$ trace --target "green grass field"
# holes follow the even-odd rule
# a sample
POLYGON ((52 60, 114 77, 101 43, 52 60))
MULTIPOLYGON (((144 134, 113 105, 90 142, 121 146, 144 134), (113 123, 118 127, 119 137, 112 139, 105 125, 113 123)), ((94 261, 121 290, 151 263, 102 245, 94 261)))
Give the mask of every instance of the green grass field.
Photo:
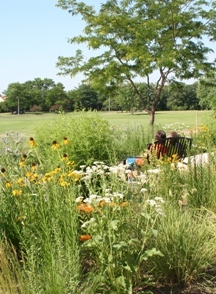
MULTIPOLYGON (((60 114, 48 113, 27 113, 23 115, 14 115, 6 113, 0 113, 0 135, 5 134, 3 133, 14 131, 27 136, 34 134, 34 130, 41 123, 57 119, 60 114)), ((211 111, 166 111, 162 112, 157 112, 155 118, 155 125, 162 127, 168 124, 172 124, 176 123, 183 124, 190 127, 198 126, 202 125, 211 114, 211 111)), ((100 115, 114 125, 122 127, 130 125, 142 125, 147 127, 149 124, 149 115, 145 113, 135 113, 135 114, 116 112, 100 112, 100 115)), ((75 116, 79 115, 79 113, 68 113, 67 116, 75 116)))

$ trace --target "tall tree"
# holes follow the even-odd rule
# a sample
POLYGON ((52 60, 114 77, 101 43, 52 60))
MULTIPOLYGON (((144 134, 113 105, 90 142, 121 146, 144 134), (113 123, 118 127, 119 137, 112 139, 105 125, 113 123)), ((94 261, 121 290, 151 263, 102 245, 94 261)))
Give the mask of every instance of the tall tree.
POLYGON ((80 110, 84 109, 88 110, 91 109, 95 109, 99 110, 101 109, 103 105, 102 101, 99 100, 98 93, 88 85, 82 84, 84 85, 80 85, 77 89, 73 90, 74 98, 74 107, 76 110, 80 110))
POLYGON ((194 0, 108 0, 96 11, 93 6, 74 0, 58 0, 57 6, 66 10, 73 15, 80 15, 86 25, 83 34, 70 39, 69 43, 85 44, 88 48, 93 50, 97 49, 95 56, 88 59, 84 57, 81 50, 77 50, 75 57, 59 57, 57 64, 60 70, 60 74, 74 76, 80 72, 84 74, 89 83, 95 87, 102 87, 109 84, 111 80, 118 84, 130 83, 137 95, 144 110, 150 114, 150 123, 154 125, 156 106, 161 96, 162 90, 168 79, 183 79, 198 78, 204 74, 206 75, 214 68, 215 64, 207 60, 207 56, 212 50, 206 46, 203 37, 210 41, 214 40, 216 23, 216 1, 194 0), (150 99, 147 95, 147 105, 136 85, 137 77, 141 81, 145 81, 150 89, 153 77, 154 81, 157 74, 154 92, 154 100, 149 103, 150 99))
POLYGON ((169 95, 167 99, 167 105, 168 109, 173 110, 198 110, 200 109, 199 100, 196 93, 197 86, 197 82, 194 83, 189 85, 190 84, 180 83, 173 83, 173 84, 169 86, 169 95))
POLYGON ((7 97, 5 104, 7 109, 13 111, 17 110, 18 106, 18 100, 19 104, 20 110, 24 110, 29 111, 34 105, 40 108, 41 110, 46 111, 50 110, 50 107, 56 104, 62 105, 63 109, 67 102, 68 98, 67 94, 64 89, 64 87, 62 83, 55 84, 53 80, 47 78, 43 79, 37 78, 32 81, 28 81, 22 84, 20 83, 13 83, 9 84, 8 89, 4 92, 7 97))
POLYGON ((211 109, 216 110, 216 77, 213 79, 203 79, 199 81, 197 89, 197 95, 200 100, 199 103, 202 109, 211 109))

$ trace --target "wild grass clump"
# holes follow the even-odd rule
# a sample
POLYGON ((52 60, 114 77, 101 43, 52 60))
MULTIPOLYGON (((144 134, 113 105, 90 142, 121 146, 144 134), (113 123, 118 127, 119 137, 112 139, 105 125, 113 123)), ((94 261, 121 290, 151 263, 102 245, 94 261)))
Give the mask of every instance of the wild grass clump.
POLYGON ((204 274, 207 269, 216 262, 215 252, 216 248, 216 242, 215 225, 207 213, 201 212, 177 209, 173 209, 173 206, 167 205, 164 210, 165 217, 157 219, 157 223, 156 227, 158 232, 157 238, 152 239, 151 245, 158 249, 162 254, 151 259, 153 263, 152 272, 155 277, 157 276, 159 280, 166 284, 184 283, 186 284, 192 282, 203 274, 204 274))
POLYGON ((23 275, 22 267, 19 261, 16 250, 15 249, 12 245, 8 243, 8 241, 3 238, 1 238, 0 251, 0 268, 1 272, 0 279, 0 293, 7 293, 14 294, 18 293, 22 294, 26 294, 28 293, 28 289, 25 284, 25 279, 23 275))

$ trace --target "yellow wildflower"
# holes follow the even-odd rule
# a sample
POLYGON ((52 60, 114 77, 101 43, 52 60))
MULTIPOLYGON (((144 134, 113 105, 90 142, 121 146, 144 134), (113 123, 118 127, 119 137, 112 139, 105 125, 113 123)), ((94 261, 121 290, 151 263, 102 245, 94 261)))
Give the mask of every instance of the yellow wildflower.
POLYGON ((33 172, 27 171, 29 172, 26 172, 25 176, 28 178, 31 177, 32 173, 33 172))
POLYGON ((34 171, 37 167, 38 166, 34 163, 32 163, 31 170, 32 171, 34 171))
POLYGON ((57 167, 58 168, 54 168, 56 169, 49 173, 52 174, 56 174, 60 172, 61 170, 61 168, 57 167))
POLYGON ((24 178, 19 178, 16 182, 16 184, 20 185, 20 187, 22 187, 26 186, 24 178))
POLYGON ((20 196, 22 193, 22 191, 20 190, 13 190, 12 193, 13 196, 20 196))
POLYGON ((20 167, 24 167, 26 164, 25 165, 25 160, 21 159, 20 164, 19 162, 20 167))
POLYGON ((38 174, 34 173, 33 173, 29 171, 29 173, 28 171, 25 175, 30 181, 30 182, 34 181, 38 178, 38 174))
POLYGON ((31 148, 35 147, 37 145, 33 138, 34 137, 30 137, 30 139, 29 143, 31 148))
POLYGON ((72 171, 71 170, 68 174, 68 177, 71 178, 72 178, 72 180, 76 182, 77 181, 83 176, 79 173, 72 171))
POLYGON ((12 185, 8 180, 5 185, 6 188, 11 188, 12 186, 12 185))
POLYGON ((50 174, 46 174, 46 176, 45 174, 41 180, 42 183, 46 183, 52 180, 53 178, 50 174))
POLYGON ((63 154, 62 161, 68 161, 68 157, 67 154, 63 154))
POLYGON ((24 180, 23 178, 19 178, 16 182, 17 184, 21 184, 25 181, 24 180))
POLYGON ((52 144, 51 148, 55 150, 59 148, 60 146, 55 139, 52 143, 52 144))
POLYGON ((67 163, 68 167, 70 165, 75 166, 75 162, 73 161, 68 161, 67 163))
POLYGON ((66 138, 68 137, 64 137, 63 139, 63 143, 66 145, 70 144, 69 143, 68 139, 66 138))
POLYGON ((64 187, 69 185, 69 183, 65 181, 61 180, 58 182, 60 182, 60 186, 64 187))

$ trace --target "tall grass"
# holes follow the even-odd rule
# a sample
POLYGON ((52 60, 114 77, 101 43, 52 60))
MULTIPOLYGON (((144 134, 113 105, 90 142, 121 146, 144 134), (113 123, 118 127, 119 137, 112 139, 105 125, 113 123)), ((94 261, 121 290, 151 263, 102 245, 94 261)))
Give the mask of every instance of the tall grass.
POLYGON ((177 209, 173 209, 173 206, 168 205, 164 212, 166 217, 158 219, 157 223, 158 237, 152 240, 151 246, 155 246, 163 255, 152 258, 153 266, 152 266, 154 275, 158 277, 159 280, 168 284, 173 284, 182 282, 185 283, 189 283, 195 280, 196 278, 205 273, 208 268, 216 262, 215 253, 216 245, 215 224, 211 221, 209 216, 204 213, 197 213, 197 211, 191 211, 187 210, 183 211, 177 209))
MULTIPOLYGON (((78 119, 59 115, 55 121, 41 125, 30 140, 13 133, 3 137, 0 145, 1 159, 1 193, 0 202, 1 274, 0 293, 84 293, 88 294, 99 293, 136 293, 140 288, 145 294, 149 286, 163 284, 187 284, 198 280, 207 270, 215 265, 216 238, 215 233, 215 209, 216 175, 214 158, 206 165, 189 165, 183 170, 178 169, 178 164, 169 160, 155 161, 153 165, 145 165, 134 181, 128 181, 128 168, 120 163, 128 155, 138 155, 143 153, 152 135, 143 128, 126 127, 124 131, 111 125, 95 113, 82 113, 78 119)), ((214 139, 209 126, 208 132, 202 130, 194 135, 194 145, 199 146, 201 141, 203 147, 210 151, 214 150, 214 139)), ((194 146, 193 153, 197 150, 194 146)))

